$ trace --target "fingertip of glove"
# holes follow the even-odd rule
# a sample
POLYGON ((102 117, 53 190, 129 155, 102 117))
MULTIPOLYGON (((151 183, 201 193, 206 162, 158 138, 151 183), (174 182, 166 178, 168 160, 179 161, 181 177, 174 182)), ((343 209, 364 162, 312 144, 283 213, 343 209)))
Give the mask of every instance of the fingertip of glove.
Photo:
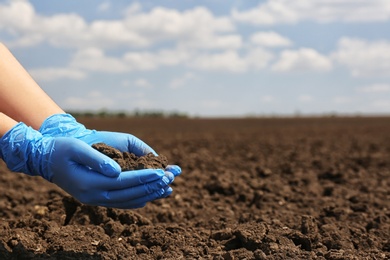
POLYGON ((173 190, 171 187, 168 187, 165 191, 162 197, 165 198, 172 194, 173 190))
POLYGON ((165 174, 162 179, 166 185, 168 185, 173 182, 175 177, 174 174, 168 171, 166 171, 165 174))
POLYGON ((178 165, 168 165, 165 170, 171 172, 175 177, 181 174, 182 170, 181 169, 178 165))

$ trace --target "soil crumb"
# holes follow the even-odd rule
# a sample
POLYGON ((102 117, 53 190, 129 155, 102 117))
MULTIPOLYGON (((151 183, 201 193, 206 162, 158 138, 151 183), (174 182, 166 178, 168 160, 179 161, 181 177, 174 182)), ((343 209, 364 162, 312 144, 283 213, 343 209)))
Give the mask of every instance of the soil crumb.
POLYGON ((120 166, 123 171, 135 170, 146 169, 165 169, 168 164, 167 158, 163 155, 156 156, 152 153, 142 156, 138 156, 133 153, 127 152, 122 152, 115 148, 108 145, 104 143, 97 143, 92 145, 93 148, 102 153, 106 155, 116 161, 120 166))

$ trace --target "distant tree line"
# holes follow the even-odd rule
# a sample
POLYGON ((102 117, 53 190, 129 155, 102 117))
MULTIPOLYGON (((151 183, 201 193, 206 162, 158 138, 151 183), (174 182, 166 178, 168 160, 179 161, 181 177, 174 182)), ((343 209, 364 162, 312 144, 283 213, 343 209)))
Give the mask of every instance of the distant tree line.
POLYGON ((189 118, 189 116, 185 113, 175 111, 171 112, 167 112, 156 110, 150 110, 146 111, 136 110, 132 112, 118 111, 109 111, 104 109, 97 111, 65 111, 75 117, 79 117, 102 118, 111 118, 115 117, 116 118, 189 118))

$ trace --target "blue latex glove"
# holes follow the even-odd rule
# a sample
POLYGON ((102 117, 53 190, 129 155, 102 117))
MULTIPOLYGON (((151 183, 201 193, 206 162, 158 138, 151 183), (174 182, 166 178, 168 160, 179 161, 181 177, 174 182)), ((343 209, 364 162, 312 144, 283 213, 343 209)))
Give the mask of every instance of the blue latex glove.
MULTIPOLYGON (((153 149, 141 140, 134 136, 129 134, 123 133, 104 131, 89 130, 83 125, 77 122, 75 118, 69 114, 56 114, 49 117, 44 121, 39 130, 44 136, 60 137, 73 137, 81 140, 90 145, 97 143, 104 143, 117 149, 123 152, 131 152, 138 156, 145 155, 149 153, 157 154, 153 149)), ((164 170, 172 172, 177 177, 181 172, 180 166, 174 165, 170 165, 164 170)))
POLYGON ((20 122, 4 135, 0 140, 0 156, 5 162, 10 170, 25 173, 29 175, 39 175, 57 185, 84 204, 126 209, 143 207, 148 202, 163 197, 173 192, 169 185, 174 179, 173 173, 159 169, 150 169, 122 172, 118 164, 110 158, 94 149, 84 142, 75 138, 63 137, 56 138, 45 136, 20 122))
POLYGON ((82 124, 78 123, 74 117, 69 114, 54 114, 46 119, 42 124, 39 130, 44 136, 61 137, 73 137, 81 140, 90 145, 97 143, 105 143, 123 152, 131 152, 138 156, 141 156, 150 153, 157 155, 153 149, 141 140, 134 136, 129 134, 113 132, 103 131, 89 130, 82 124))

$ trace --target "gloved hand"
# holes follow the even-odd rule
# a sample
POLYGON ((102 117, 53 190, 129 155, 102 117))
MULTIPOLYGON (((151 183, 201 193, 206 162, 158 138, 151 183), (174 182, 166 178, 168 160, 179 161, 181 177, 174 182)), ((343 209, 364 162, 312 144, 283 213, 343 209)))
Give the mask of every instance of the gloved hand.
MULTIPOLYGON (((44 136, 60 137, 73 137, 83 141, 89 145, 96 143, 104 143, 117 149, 123 152, 131 152, 138 156, 145 155, 149 153, 157 154, 153 149, 141 140, 134 136, 129 134, 123 133, 104 131, 89 130, 83 125, 77 122, 75 118, 69 114, 56 114, 49 117, 44 121, 39 130, 44 136)), ((171 171, 177 177, 181 172, 180 166, 175 165, 171 165, 167 167, 166 171, 171 171)))
POLYGON ((46 119, 42 124, 39 130, 40 133, 45 136, 58 137, 73 137, 81 140, 90 145, 103 142, 123 152, 125 151, 134 153, 135 155, 140 156, 150 153, 157 155, 155 151, 141 140, 132 135, 128 134, 112 132, 91 130, 87 129, 83 124, 77 122, 75 118, 69 114, 54 114, 46 119))
MULTIPOLYGON (((173 190, 168 186, 173 180, 175 175, 171 172, 160 169, 150 169, 122 172, 118 164, 110 158, 94 149, 84 142, 75 138, 63 137, 56 138, 43 135, 22 123, 18 123, 0 139, 0 156, 5 162, 10 170, 25 173, 31 175, 39 175, 49 181, 54 183, 83 203, 102 206, 126 209, 143 207, 148 202, 169 195, 173 190)), ((176 169, 169 169, 174 172, 176 169)))

